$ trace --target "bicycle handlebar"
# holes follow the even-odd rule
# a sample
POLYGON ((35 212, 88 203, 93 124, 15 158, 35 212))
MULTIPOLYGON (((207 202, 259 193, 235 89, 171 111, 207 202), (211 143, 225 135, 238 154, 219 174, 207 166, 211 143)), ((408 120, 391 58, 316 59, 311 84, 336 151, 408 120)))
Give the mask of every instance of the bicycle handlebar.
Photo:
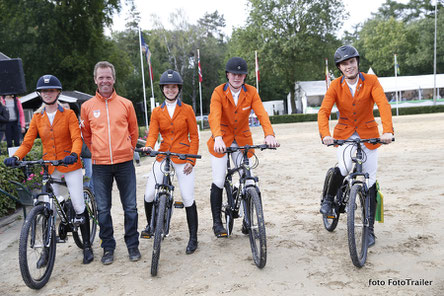
POLYGON ((231 153, 235 152, 239 150, 246 150, 247 152, 252 149, 260 149, 261 151, 266 149, 270 149, 275 150, 278 148, 274 147, 270 147, 269 145, 265 144, 262 144, 258 145, 248 145, 236 147, 227 147, 226 149, 226 153, 231 153))
POLYGON ((22 161, 18 160, 16 166, 12 166, 12 168, 16 168, 29 166, 36 165, 42 165, 50 164, 54 166, 67 166, 67 164, 65 164, 63 160, 47 160, 39 159, 41 160, 29 161, 22 161))
POLYGON ((168 151, 154 151, 156 150, 148 151, 144 151, 143 149, 139 148, 135 148, 135 151, 138 152, 145 154, 151 157, 155 157, 158 155, 164 155, 168 157, 173 156, 175 156, 182 160, 189 158, 201 159, 202 156, 201 155, 189 154, 185 154, 175 153, 168 151))
MULTIPOLYGON (((361 139, 357 138, 356 139, 346 140, 340 140, 334 139, 333 142, 334 140, 333 144, 328 144, 327 146, 339 145, 339 146, 343 145, 347 143, 356 143, 354 144, 361 143, 369 143, 374 145, 379 144, 388 144, 383 142, 382 142, 380 138, 361 139)), ((396 138, 392 138, 392 142, 394 142, 396 138)))

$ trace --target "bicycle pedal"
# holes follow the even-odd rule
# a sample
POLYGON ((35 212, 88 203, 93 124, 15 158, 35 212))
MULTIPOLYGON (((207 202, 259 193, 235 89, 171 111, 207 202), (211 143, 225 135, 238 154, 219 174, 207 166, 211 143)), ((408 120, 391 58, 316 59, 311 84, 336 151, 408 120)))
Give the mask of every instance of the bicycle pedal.
POLYGON ((141 238, 146 239, 151 239, 152 235, 146 234, 148 235, 141 235, 141 238))
POLYGON ((184 206, 183 202, 179 201, 176 201, 174 204, 174 208, 184 208, 184 206))

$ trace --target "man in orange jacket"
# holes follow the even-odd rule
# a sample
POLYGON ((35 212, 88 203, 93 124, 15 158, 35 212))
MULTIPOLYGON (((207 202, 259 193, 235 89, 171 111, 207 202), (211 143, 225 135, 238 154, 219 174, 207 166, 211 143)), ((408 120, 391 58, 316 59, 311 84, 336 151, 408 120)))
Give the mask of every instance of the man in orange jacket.
POLYGON ((210 202, 213 219, 213 228, 214 234, 218 237, 227 237, 227 232, 222 223, 221 217, 222 197, 222 192, 224 184, 227 167, 227 162, 226 147, 251 145, 253 144, 252 135, 249 126, 249 116, 252 108, 261 123, 265 137, 264 142, 272 147, 278 147, 279 145, 276 140, 274 134, 268 115, 263 106, 262 102, 256 89, 252 86, 245 84, 245 79, 248 72, 246 61, 239 57, 233 57, 226 63, 226 75, 228 82, 216 87, 212 95, 210 107, 210 113, 208 119, 212 134, 207 143, 208 149, 211 154, 213 182, 211 186, 210 202))
MULTIPOLYGON (((375 102, 380 112, 384 132, 380 138, 383 143, 391 143, 393 136, 393 131, 391 107, 376 76, 359 72, 359 53, 353 46, 345 45, 337 49, 334 58, 336 65, 343 75, 333 81, 327 91, 318 114, 318 126, 323 145, 333 144, 334 139, 343 140, 357 138, 366 139, 379 137, 378 125, 373 116, 373 109, 375 102), (330 136, 329 125, 329 118, 333 104, 337 105, 340 115, 338 122, 334 129, 334 138, 330 136)), ((376 176, 378 156, 377 149, 380 145, 374 145, 366 143, 364 149, 367 159, 363 164, 363 171, 369 173, 370 210, 369 225, 369 236, 368 241, 370 246, 375 245, 374 226, 376 207, 376 176)), ((324 215, 331 213, 333 200, 344 178, 352 167, 352 163, 349 152, 345 153, 346 145, 337 148, 338 166, 335 168, 329 190, 324 198, 320 211, 324 215)))
POLYGON ((128 249, 130 261, 138 261, 141 257, 138 247, 139 243, 138 236, 138 217, 136 201, 136 183, 135 168, 132 160, 138 136, 138 126, 135 112, 132 102, 118 95, 114 89, 115 78, 115 67, 109 62, 103 61, 96 64, 94 71, 94 80, 98 87, 96 95, 82 105, 81 110, 82 133, 86 144, 91 152, 94 186, 98 210, 98 217, 100 229, 99 235, 102 241, 101 247, 105 250, 101 262, 106 265, 113 262, 116 244, 113 234, 113 227, 111 215, 112 188, 113 180, 115 178, 119 191, 124 213, 125 234, 124 238, 128 249))

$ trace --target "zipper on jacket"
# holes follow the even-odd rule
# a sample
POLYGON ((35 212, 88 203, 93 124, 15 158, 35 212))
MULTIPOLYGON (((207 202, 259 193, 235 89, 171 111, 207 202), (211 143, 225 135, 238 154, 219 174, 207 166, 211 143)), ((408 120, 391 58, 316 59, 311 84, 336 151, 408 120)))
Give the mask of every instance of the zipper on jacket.
POLYGON ((108 129, 109 142, 110 156, 111 164, 113 164, 113 156, 112 151, 111 140, 110 123, 109 114, 108 103, 108 99, 105 100, 106 106, 107 119, 108 129))

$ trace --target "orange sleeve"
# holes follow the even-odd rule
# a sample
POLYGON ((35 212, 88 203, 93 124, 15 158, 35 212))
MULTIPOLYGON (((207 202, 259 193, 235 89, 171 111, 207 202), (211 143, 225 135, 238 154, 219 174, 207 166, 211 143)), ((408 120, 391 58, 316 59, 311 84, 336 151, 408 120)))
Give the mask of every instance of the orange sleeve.
POLYGON ((24 139, 18 150, 15 152, 14 156, 16 156, 20 158, 18 159, 23 159, 29 152, 32 148, 35 140, 38 134, 37 123, 37 114, 34 114, 33 118, 32 119, 28 130, 25 135, 24 139))
POLYGON ((210 127, 212 134, 213 137, 222 136, 220 125, 222 113, 222 110, 221 97, 216 88, 213 92, 211 99, 210 108, 210 113, 208 117, 208 119, 210 127))
POLYGON ((134 107, 131 101, 129 101, 128 128, 131 139, 131 144, 134 150, 135 146, 136 147, 138 139, 139 133, 138 127, 137 118, 134 107))
POLYGON ((147 138, 146 145, 144 146, 149 147, 150 147, 154 149, 155 144, 158 138, 160 130, 159 126, 159 120, 158 115, 159 109, 157 108, 155 109, 154 109, 150 119, 149 132, 147 138))
MULTIPOLYGON (((189 106, 188 111, 187 117, 188 129, 191 145, 190 143, 189 154, 196 154, 198 153, 199 145, 199 138, 197 124, 195 114, 191 106, 189 106)), ((190 161, 193 165, 194 167, 195 163, 195 159, 190 159, 190 161)))
POLYGON ((332 84, 325 95, 318 113, 318 127, 321 139, 322 139, 327 136, 331 136, 329 126, 329 117, 334 104, 335 104, 336 98, 336 93, 334 89, 335 86, 332 84))
POLYGON ((394 128, 393 128, 391 108, 390 104, 389 104, 382 87, 377 79, 376 80, 374 86, 372 89, 372 95, 373 99, 377 105, 379 110, 383 128, 383 133, 394 133, 394 128))
POLYGON ((72 142, 72 147, 71 152, 73 152, 80 156, 83 143, 79 126, 79 123, 74 112, 75 111, 69 110, 69 121, 69 131, 71 136, 72 142))
POLYGON ((265 109, 258 93, 257 94, 257 89, 253 88, 255 93, 253 99, 252 103, 252 107, 256 115, 260 122, 264 132, 265 137, 269 135, 275 135, 269 118, 268 114, 265 109))

